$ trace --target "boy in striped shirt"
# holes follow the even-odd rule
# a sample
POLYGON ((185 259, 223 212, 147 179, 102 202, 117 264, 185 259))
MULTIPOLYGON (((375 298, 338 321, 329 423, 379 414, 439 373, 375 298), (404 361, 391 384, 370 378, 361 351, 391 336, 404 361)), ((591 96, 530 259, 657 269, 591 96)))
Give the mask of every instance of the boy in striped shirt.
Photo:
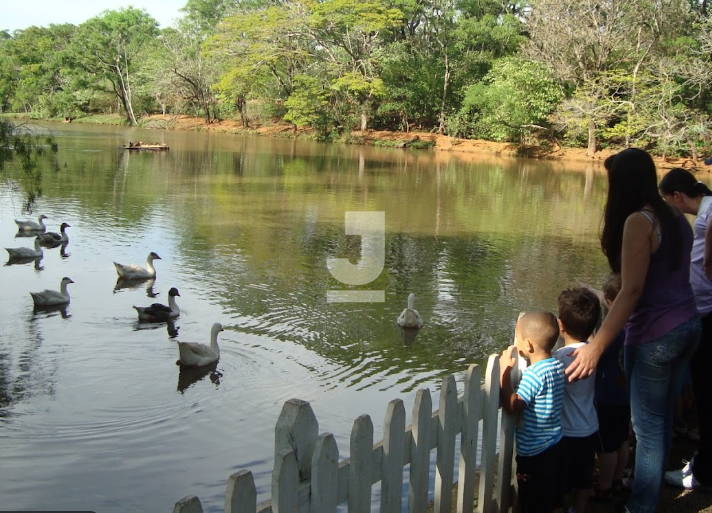
POLYGON ((517 465, 517 477, 519 492, 519 509, 521 513, 551 513, 560 501, 558 495, 562 461, 561 441, 562 437, 561 417, 565 379, 564 365, 552 356, 552 350, 559 337, 559 327, 556 317, 549 312, 535 311, 526 313, 518 320, 515 330, 515 344, 504 350, 500 358, 500 398, 503 409, 511 414, 521 413, 516 429, 517 465), (512 385, 511 371, 516 365, 515 351, 529 362, 515 391, 512 385))

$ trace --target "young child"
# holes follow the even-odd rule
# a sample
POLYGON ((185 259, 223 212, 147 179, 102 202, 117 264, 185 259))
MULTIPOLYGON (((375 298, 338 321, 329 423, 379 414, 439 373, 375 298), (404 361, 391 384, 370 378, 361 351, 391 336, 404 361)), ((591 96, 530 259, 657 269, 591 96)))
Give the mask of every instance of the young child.
POLYGON ((561 413, 565 381, 564 366, 550 354, 559 336, 559 328, 555 316, 548 312, 535 311, 526 313, 518 320, 515 330, 515 344, 504 350, 500 358, 500 379, 501 389, 500 398, 503 409, 511 414, 522 412, 516 431, 517 463, 517 478, 519 489, 519 510, 523 513, 551 513, 556 505, 559 488, 558 477, 561 472, 561 413), (512 386, 511 371, 516 364, 515 351, 529 362, 529 367, 524 370, 516 390, 512 386))
MULTIPOLYGON (((561 501, 565 493, 574 488, 573 502, 567 513, 584 513, 593 490, 593 476, 598 428, 598 422, 594 404, 595 382, 595 374, 587 378, 565 384, 562 415, 562 448, 564 456, 562 478, 560 482, 562 487, 558 497, 561 501)), ((565 346, 554 352, 554 357, 566 367, 574 360, 572 353, 587 342, 598 322, 601 310, 599 298, 587 288, 577 288, 564 290, 558 297, 559 318, 558 323, 565 346)))
MULTIPOLYGON (((601 357, 596 371, 595 392, 596 409, 599 423, 599 434, 597 444, 597 450, 599 461, 599 476, 595 488, 595 498, 606 499, 610 497, 613 490, 623 488, 623 475, 629 460, 630 450, 629 442, 631 417, 629 396, 625 380, 625 374, 623 368, 623 352, 625 333, 625 328, 608 347, 601 357)), ((607 308, 612 304, 621 288, 620 274, 611 274, 603 284, 603 299, 607 308)))

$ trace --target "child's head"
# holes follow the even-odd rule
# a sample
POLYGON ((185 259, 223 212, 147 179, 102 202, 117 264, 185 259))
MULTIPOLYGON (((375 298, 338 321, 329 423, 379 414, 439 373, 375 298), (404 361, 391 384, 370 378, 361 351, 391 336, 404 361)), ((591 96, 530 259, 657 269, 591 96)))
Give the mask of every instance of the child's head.
POLYGON ((534 352, 542 352, 550 354, 559 337, 559 327, 556 318, 552 313, 544 311, 532 311, 522 315, 517 322, 515 339, 518 353, 526 359, 530 359, 529 355, 534 352))
POLYGON ((608 307, 611 305, 617 296, 621 289, 622 284, 621 281, 621 277, 619 273, 611 273, 607 278, 603 285, 602 291, 608 307))
POLYGON ((568 289, 564 290, 559 296, 558 301, 558 314, 562 329, 572 338, 579 341, 584 341, 588 339, 597 325, 600 315, 600 303, 598 297, 592 292, 586 288, 580 287, 581 288, 568 289))

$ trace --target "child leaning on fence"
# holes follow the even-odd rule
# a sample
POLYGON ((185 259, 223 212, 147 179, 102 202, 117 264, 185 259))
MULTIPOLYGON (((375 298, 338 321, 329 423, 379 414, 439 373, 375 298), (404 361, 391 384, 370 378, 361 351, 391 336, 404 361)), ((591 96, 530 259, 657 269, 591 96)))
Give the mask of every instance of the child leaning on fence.
MULTIPOLYGON (((558 498, 560 502, 557 506, 563 506, 564 495, 574 489, 573 498, 567 513, 585 513, 593 488, 593 478, 597 440, 599 426, 594 402, 595 390, 595 374, 583 379, 565 384, 562 414, 562 425, 563 473, 560 482, 561 488, 558 498)), ((601 311, 599 298, 585 287, 564 290, 558 297, 558 321, 561 335, 565 345, 553 354, 566 368, 573 361, 572 352, 585 345, 592 334, 599 320, 601 311)))
POLYGON ((563 365, 552 356, 551 352, 560 335, 556 317, 549 312, 527 312, 519 318, 515 330, 515 344, 504 350, 500 358, 501 405, 510 414, 521 413, 516 429, 517 465, 517 477, 519 492, 519 509, 521 513, 551 513, 555 507, 562 458, 561 445, 562 434, 561 415, 565 378, 563 365), (516 353, 529 362, 516 389, 512 386, 511 371, 516 365, 516 353))

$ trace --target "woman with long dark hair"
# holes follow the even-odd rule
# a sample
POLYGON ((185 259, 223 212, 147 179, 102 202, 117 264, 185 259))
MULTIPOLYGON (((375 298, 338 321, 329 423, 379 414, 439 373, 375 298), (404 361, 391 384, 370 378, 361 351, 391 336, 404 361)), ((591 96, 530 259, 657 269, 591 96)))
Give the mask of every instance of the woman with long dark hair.
POLYGON ((712 485, 712 382, 707 375, 712 350, 712 191, 706 185, 699 181, 688 171, 681 168, 674 168, 663 177, 659 187, 665 201, 685 213, 697 216, 693 225, 694 238, 691 257, 690 280, 695 297, 698 311, 702 318, 702 338, 690 365, 700 431, 699 450, 682 469, 666 472, 665 479, 668 483, 683 488, 690 489, 712 485))
POLYGON ((669 206, 658 193, 656 168, 649 154, 643 150, 630 148, 618 153, 608 164, 609 191, 605 209, 601 245, 613 272, 621 272, 622 287, 599 330, 588 344, 575 351, 576 360, 566 369, 571 381, 592 375, 603 352, 625 325, 626 333, 624 354, 626 377, 630 394, 632 420, 637 443, 633 490, 627 504, 629 513, 655 513, 664 471, 672 442, 673 411, 674 401, 680 390, 685 370, 699 342, 701 330, 693 293, 689 280, 690 253, 693 239, 691 227, 683 214, 669 206))

